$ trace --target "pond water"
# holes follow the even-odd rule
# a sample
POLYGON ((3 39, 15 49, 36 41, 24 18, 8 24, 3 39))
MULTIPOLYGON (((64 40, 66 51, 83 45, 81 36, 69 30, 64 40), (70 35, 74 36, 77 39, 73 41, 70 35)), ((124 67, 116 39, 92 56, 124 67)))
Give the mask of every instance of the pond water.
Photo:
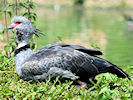
POLYGON ((37 41, 38 48, 39 48, 50 43, 56 42, 60 42, 72 44, 81 45, 89 48, 94 47, 92 48, 98 49, 104 52, 104 54, 103 58, 104 58, 119 66, 125 67, 125 66, 129 65, 133 65, 133 45, 132 47, 133 41, 133 32, 128 32, 125 26, 126 26, 127 22, 123 17, 123 13, 127 12, 131 13, 131 11, 125 11, 113 9, 91 9, 80 7, 59 7, 55 8, 51 7, 41 7, 36 10, 35 10, 38 16, 37 21, 37 25, 40 30, 46 35, 44 36, 40 36, 39 38, 35 38, 36 43, 37 41))
POLYGON ((75 44, 75 35, 77 39, 78 38, 76 45, 77 43, 78 45, 78 40, 80 41, 80 37, 82 39, 86 38, 89 40, 82 41, 83 43, 82 42, 83 45, 92 43, 91 44, 92 46, 97 49, 97 48, 103 51, 104 51, 105 56, 104 57, 113 63, 119 66, 133 65, 133 45, 132 47, 133 40, 132 35, 133 37, 133 33, 129 33, 126 31, 125 24, 127 23, 123 18, 122 13, 124 13, 120 10, 116 10, 98 9, 87 9, 79 7, 77 8, 73 7, 69 8, 66 7, 57 9, 51 8, 47 8, 43 7, 45 8, 40 8, 36 11, 38 15, 38 19, 37 24, 42 32, 47 36, 40 36, 42 37, 36 39, 39 48, 46 44, 51 43, 58 41, 61 41, 70 40, 69 43, 74 44, 75 44), (104 45, 100 45, 98 44, 103 44, 104 45), (81 35, 84 34, 86 35, 81 35))

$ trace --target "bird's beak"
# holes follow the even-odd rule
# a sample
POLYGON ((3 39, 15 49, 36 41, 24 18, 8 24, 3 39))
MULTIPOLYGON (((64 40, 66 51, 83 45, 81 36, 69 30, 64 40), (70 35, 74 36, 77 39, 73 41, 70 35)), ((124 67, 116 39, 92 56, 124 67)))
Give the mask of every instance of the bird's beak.
POLYGON ((8 29, 13 29, 18 25, 21 23, 16 23, 18 22, 14 23, 13 23, 8 26, 8 29))
POLYGON ((13 29, 15 26, 14 22, 12 25, 11 23, 8 27, 8 29, 13 29))

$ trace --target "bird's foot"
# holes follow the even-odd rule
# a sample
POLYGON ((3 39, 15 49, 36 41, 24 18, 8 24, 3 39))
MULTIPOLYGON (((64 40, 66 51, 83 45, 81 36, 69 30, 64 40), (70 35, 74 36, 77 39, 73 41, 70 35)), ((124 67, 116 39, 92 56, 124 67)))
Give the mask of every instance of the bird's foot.
POLYGON ((77 83, 80 85, 77 85, 77 87, 82 88, 82 89, 87 87, 87 83, 83 82, 84 81, 77 80, 77 83))

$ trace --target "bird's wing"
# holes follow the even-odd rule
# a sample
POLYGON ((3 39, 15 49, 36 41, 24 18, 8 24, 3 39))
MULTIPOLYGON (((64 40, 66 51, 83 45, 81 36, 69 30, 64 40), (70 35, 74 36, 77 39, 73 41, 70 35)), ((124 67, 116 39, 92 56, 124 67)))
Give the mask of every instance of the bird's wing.
POLYGON ((67 47, 80 51, 88 54, 93 56, 96 55, 103 55, 103 53, 101 51, 92 49, 89 49, 82 46, 76 45, 74 45, 62 44, 62 47, 67 47))
POLYGON ((98 74, 101 73, 110 72, 117 75, 117 76, 122 77, 128 77, 128 76, 123 70, 107 61, 101 58, 100 58, 93 56, 87 54, 71 48, 67 47, 61 48, 57 46, 48 49, 44 52, 38 52, 32 55, 29 60, 26 61, 24 65, 23 63, 22 71, 23 75, 26 75, 26 77, 30 77, 38 75, 42 75, 42 79, 44 79, 43 75, 41 74, 47 75, 51 68, 56 67, 57 70, 59 67, 59 71, 55 70, 55 72, 53 70, 53 73, 56 73, 60 76, 70 77, 67 75, 69 75, 68 72, 69 74, 70 72, 73 77, 70 79, 75 79, 75 77, 79 77, 82 80, 87 81, 89 77, 94 77, 98 74), (62 74, 63 72, 67 74, 62 74))
POLYGON ((72 45, 61 43, 52 43, 54 44, 49 44, 43 47, 36 51, 37 52, 41 51, 45 51, 47 49, 55 47, 60 47, 64 48, 65 47, 77 50, 88 54, 93 56, 96 55, 103 55, 103 53, 101 51, 92 49, 89 49, 82 46, 76 45, 72 45))
POLYGON ((64 70, 61 68, 55 67, 51 67, 47 73, 44 73, 40 75, 35 75, 33 78, 33 80, 45 81, 44 80, 49 78, 49 76, 50 76, 52 80, 56 78, 58 76, 60 76, 60 79, 64 79, 62 80, 66 79, 73 80, 77 80, 79 77, 75 75, 75 74, 70 71, 66 70, 64 70))
POLYGON ((29 57, 33 59, 31 61, 31 59, 24 64, 22 68, 22 73, 26 74, 26 73, 30 74, 26 76, 39 75, 46 73, 51 69, 49 68, 55 67, 60 68, 66 71, 66 70, 71 72, 75 74, 77 76, 81 78, 87 78, 95 76, 99 73, 99 71, 96 65, 94 64, 93 63, 95 59, 96 58, 85 53, 81 52, 77 50, 72 49, 65 47, 67 48, 59 49, 61 48, 55 50, 51 49, 48 49, 50 50, 43 53, 44 52, 37 53, 31 57, 29 57))

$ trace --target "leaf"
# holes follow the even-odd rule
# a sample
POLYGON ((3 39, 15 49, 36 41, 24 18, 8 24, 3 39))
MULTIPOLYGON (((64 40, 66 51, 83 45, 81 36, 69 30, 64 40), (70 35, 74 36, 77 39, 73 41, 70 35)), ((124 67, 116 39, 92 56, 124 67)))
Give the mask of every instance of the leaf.
POLYGON ((11 18, 12 16, 12 12, 9 10, 7 10, 7 14, 8 13, 11 18))
POLYGON ((33 7, 37 7, 37 4, 34 2, 30 2, 30 3, 33 7))
POLYGON ((33 91, 37 92, 36 91, 39 89, 37 88, 39 87, 35 86, 33 87, 33 91))
POLYGON ((36 21, 36 17, 34 16, 32 16, 33 20, 36 21))
POLYGON ((19 5, 20 6, 26 9, 28 9, 28 7, 26 3, 24 3, 20 2, 19 5))
POLYGON ((0 66, 0 71, 4 71, 4 68, 0 66))
POLYGON ((10 49, 8 45, 4 46, 4 49, 7 56, 8 56, 8 52, 10 49))
POLYGON ((7 6, 8 7, 14 6, 16 4, 12 3, 8 3, 7 6))
POLYGON ((33 16, 34 21, 36 21, 37 15, 34 13, 32 13, 32 18, 33 16))
POLYGON ((56 90, 56 89, 53 85, 50 90, 51 93, 56 90))
POLYGON ((3 12, 2 9, 1 11, 0 9, 0 16, 3 12))
POLYGON ((65 96, 66 99, 72 97, 67 93, 65 96))
POLYGON ((2 28, 4 29, 0 30, 0 33, 3 34, 5 33, 6 28, 2 28))
POLYGON ((64 89, 62 89, 64 88, 60 89, 58 93, 60 94, 63 93, 64 89))
POLYGON ((52 100, 52 97, 48 97, 48 99, 46 100, 52 100))
POLYGON ((17 90, 19 93, 20 89, 20 86, 18 84, 17 86, 17 90))
POLYGON ((4 12, 7 11, 8 8, 12 6, 14 6, 14 4, 12 3, 8 3, 3 10, 4 12))
POLYGON ((12 45, 12 51, 10 52, 14 52, 16 47, 15 45, 12 45))
POLYGON ((32 93, 32 100, 36 99, 35 98, 36 93, 34 93, 36 92, 32 93))
POLYGON ((27 16, 28 14, 28 12, 26 12, 21 15, 23 16, 27 16))
POLYGON ((85 100, 85 95, 81 95, 81 99, 80 97, 81 100, 85 100))
POLYGON ((101 95, 98 95, 98 100, 102 100, 103 94, 99 94, 101 95))
POLYGON ((107 91, 108 89, 109 88, 105 87, 104 88, 103 87, 99 93, 100 94, 101 94, 107 91))

